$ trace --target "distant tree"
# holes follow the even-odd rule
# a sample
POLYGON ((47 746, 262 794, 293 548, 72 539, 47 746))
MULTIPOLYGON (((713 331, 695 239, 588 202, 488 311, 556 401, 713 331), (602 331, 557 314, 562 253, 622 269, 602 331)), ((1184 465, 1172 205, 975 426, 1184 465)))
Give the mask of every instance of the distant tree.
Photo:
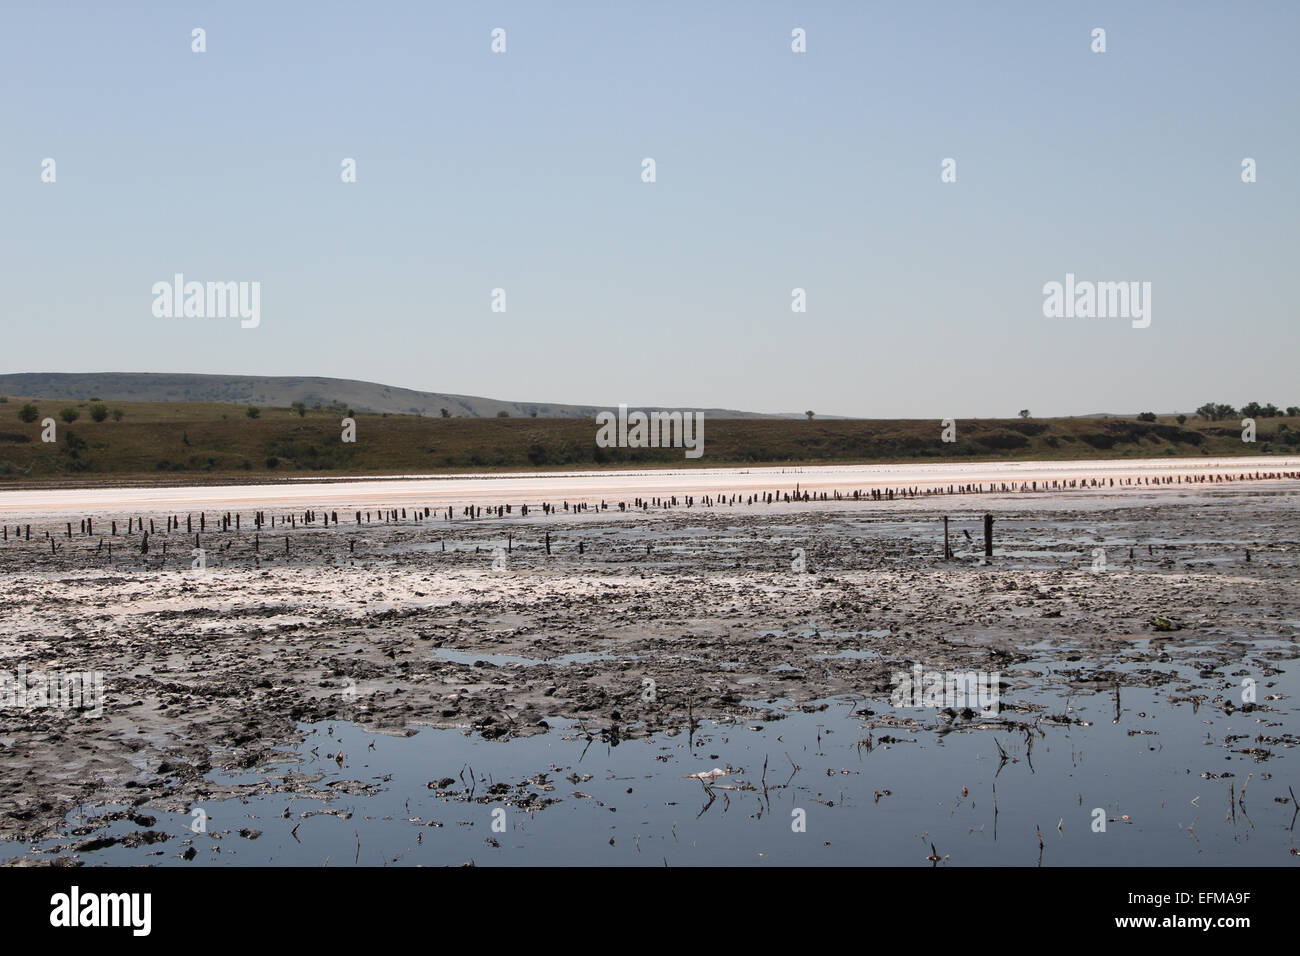
POLYGON ((0 404, 8 403, 9 399, 8 396, 0 395, 0 404))
POLYGON ((1286 409, 1287 416, 1291 417, 1300 416, 1300 406, 1291 406, 1286 409))
POLYGON ((71 423, 79 418, 79 412, 74 407, 66 407, 60 411, 59 416, 67 423, 71 423))
POLYGON ((1216 421, 1237 415, 1236 409, 1229 405, 1221 403, 1215 403, 1211 402, 1203 405, 1196 409, 1196 413, 1199 417, 1211 421, 1216 421))
POLYGON ((279 464, 279 460, 276 456, 272 456, 267 458, 265 463, 267 468, 270 469, 276 468, 279 464))
POLYGON ((1281 410, 1275 405, 1271 403, 1265 405, 1262 412, 1263 417, 1270 418, 1279 417, 1281 414, 1281 410))
POLYGON ((108 409, 102 404, 96 404, 91 406, 89 412, 92 419, 96 422, 102 422, 108 417, 108 409))
POLYGON ((291 403, 291 409, 297 412, 300 417, 304 417, 307 410, 305 403, 301 401, 296 401, 291 403))
POLYGON ((1175 418, 1180 426, 1185 423, 1188 417, 1184 414, 1180 414, 1175 418))
POLYGON ((509 413, 505 410, 499 410, 496 415, 496 417, 501 418, 510 418, 509 413))
POLYGON ((93 402, 99 402, 103 400, 100 397, 96 396, 92 396, 88 401, 93 402))
POLYGON ((535 418, 538 416, 538 412, 535 410, 530 412, 530 417, 535 418))
MULTIPOLYGON (((259 417, 260 413, 260 409, 255 406, 249 406, 246 410, 246 415, 251 419, 255 419, 259 417)), ((275 467, 269 465, 267 467, 275 467)))
POLYGON ((1031 412, 1027 409, 1023 409, 1018 412, 1020 418, 1027 418, 1031 417, 1031 412))
POLYGON ((451 416, 449 412, 446 408, 440 408, 440 413, 441 417, 446 418, 450 418, 451 416))
POLYGON ((1243 416, 1253 418, 1263 417, 1264 407, 1257 402, 1253 401, 1242 406, 1241 412, 1243 416))
POLYGON ((124 416, 123 410, 119 408, 115 408, 111 413, 114 421, 120 421, 124 416))
POLYGON ((810 410, 806 410, 804 414, 805 414, 810 421, 814 418, 814 411, 810 410))
POLYGON ((1156 413, 1147 411, 1139 414, 1136 418, 1140 421, 1147 422, 1155 422, 1157 419, 1156 413))
POLYGON ((30 423, 35 421, 39 414, 37 406, 31 403, 27 403, 19 411, 18 416, 23 422, 30 423))

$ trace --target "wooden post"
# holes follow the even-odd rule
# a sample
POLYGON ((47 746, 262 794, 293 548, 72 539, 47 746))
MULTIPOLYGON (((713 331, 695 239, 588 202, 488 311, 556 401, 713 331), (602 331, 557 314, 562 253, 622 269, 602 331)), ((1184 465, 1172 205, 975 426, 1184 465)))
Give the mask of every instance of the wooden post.
POLYGON ((993 519, 992 515, 987 513, 984 517, 984 536, 985 554, 986 558, 993 556, 993 519))
POLYGON ((944 554, 945 560, 952 558, 952 552, 949 545, 949 519, 946 515, 943 519, 944 527, 944 554))

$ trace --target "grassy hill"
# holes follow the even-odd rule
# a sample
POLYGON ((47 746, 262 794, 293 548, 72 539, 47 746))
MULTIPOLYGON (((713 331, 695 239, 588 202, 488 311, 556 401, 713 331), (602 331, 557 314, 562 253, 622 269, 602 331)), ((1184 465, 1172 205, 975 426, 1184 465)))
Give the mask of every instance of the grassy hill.
MULTIPOLYGON (((417 415, 442 417, 444 409, 450 417, 494 417, 503 412, 512 417, 543 417, 593 418, 604 406, 592 406, 506 401, 480 397, 420 391, 368 382, 321 377, 272 377, 205 375, 182 373, 26 373, 0 374, 0 395, 40 395, 52 401, 82 401, 96 397, 107 402, 164 402, 217 403, 288 407, 295 403, 333 405, 362 412, 417 415)), ((742 411, 714 409, 706 411, 712 416, 733 418, 770 417, 742 411)))
POLYGON ((1220 456, 1300 453, 1300 418, 1260 419, 1256 444, 1243 443, 1236 422, 1141 422, 1131 419, 958 420, 956 443, 942 443, 938 420, 706 419, 704 457, 686 460, 681 449, 597 448, 595 418, 424 418, 413 415, 356 414, 356 443, 341 442, 341 411, 267 407, 250 419, 247 406, 232 403, 104 402, 110 413, 102 422, 91 419, 92 401, 67 402, 9 396, 0 405, 0 482, 30 484, 72 481, 166 480, 170 481, 261 480, 335 472, 342 475, 454 472, 486 470, 652 466, 699 467, 752 464, 801 464, 958 459, 1080 459, 1105 457, 1220 456), (56 418, 58 442, 42 443, 40 419, 56 418), (38 407, 38 419, 22 422, 19 411, 29 401, 38 407), (65 407, 79 416, 69 424, 59 417, 65 407))

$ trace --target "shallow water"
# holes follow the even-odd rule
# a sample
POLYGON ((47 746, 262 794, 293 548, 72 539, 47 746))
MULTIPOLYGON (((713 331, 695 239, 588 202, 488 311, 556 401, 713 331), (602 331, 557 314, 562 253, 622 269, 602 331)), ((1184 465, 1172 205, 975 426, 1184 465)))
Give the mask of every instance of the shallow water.
MULTIPOLYGON (((284 763, 242 776, 211 774, 212 779, 250 784, 250 797, 202 804, 208 831, 193 834, 190 815, 145 811, 171 838, 132 849, 120 844, 77 854, 87 864, 218 865, 532 865, 877 864, 910 865, 1295 865, 1294 810, 1288 788, 1300 783, 1291 747, 1267 739, 1296 728, 1297 643, 1281 638, 1257 642, 1242 671, 1257 678, 1259 710, 1226 714, 1219 703, 1180 695, 1178 681, 1154 689, 1124 686, 1117 716, 1114 692, 1071 693, 1061 682, 1066 659, 1028 667, 1003 692, 1003 704, 1039 704, 1038 715, 1015 714, 1027 730, 947 730, 931 710, 903 711, 926 722, 926 728, 870 726, 895 711, 881 698, 840 698, 795 708, 787 701, 762 702, 770 718, 705 724, 695 731, 619 740, 586 735, 577 722, 553 720, 548 733, 494 742, 459 731, 420 729, 407 738, 370 732, 354 724, 303 724, 302 741, 286 751, 284 763), (251 791, 259 781, 275 784, 289 774, 318 775, 319 800, 251 791), (555 802, 538 810, 516 805, 523 794, 555 802), (684 775, 728 769, 709 785, 684 775), (806 832, 792 830, 796 809, 806 816, 806 832), (1049 724, 1047 715, 1062 715, 1085 723, 1049 724), (493 810, 503 811, 504 832, 493 831, 493 810), (1272 753, 1265 759, 1237 751, 1257 748, 1272 753), (452 777, 444 793, 427 784, 452 777), (190 845, 198 852, 191 862, 179 856, 190 845), (1264 676, 1265 664, 1286 672, 1264 676), (239 830, 263 831, 251 840, 239 830)), ((67 820, 84 831, 73 839, 0 845, 0 859, 28 855, 50 858, 72 843, 146 829, 128 821, 85 827, 86 819, 114 808, 82 808, 67 820)), ((1193 682, 1206 649, 1170 641, 1160 664, 1109 662, 1109 668, 1153 667, 1193 682)), ((1222 679, 1222 692, 1237 701, 1239 675, 1222 679)))

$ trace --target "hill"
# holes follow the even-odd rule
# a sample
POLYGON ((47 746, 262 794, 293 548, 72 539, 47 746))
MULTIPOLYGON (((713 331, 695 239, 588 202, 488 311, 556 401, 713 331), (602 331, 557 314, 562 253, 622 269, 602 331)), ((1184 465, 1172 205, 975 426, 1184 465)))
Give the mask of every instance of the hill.
MULTIPOLYGON (((24 373, 0 374, 0 394, 36 396, 53 401, 84 401, 94 398, 109 402, 168 402, 221 403, 281 407, 301 402, 307 405, 338 406, 364 412, 442 417, 444 408, 450 417, 494 417, 503 412, 512 417, 567 418, 592 418, 606 406, 506 401, 480 397, 420 391, 361 381, 319 377, 285 377, 231 376, 179 373, 24 373)), ((735 410, 703 409, 711 418, 779 417, 735 410)))

